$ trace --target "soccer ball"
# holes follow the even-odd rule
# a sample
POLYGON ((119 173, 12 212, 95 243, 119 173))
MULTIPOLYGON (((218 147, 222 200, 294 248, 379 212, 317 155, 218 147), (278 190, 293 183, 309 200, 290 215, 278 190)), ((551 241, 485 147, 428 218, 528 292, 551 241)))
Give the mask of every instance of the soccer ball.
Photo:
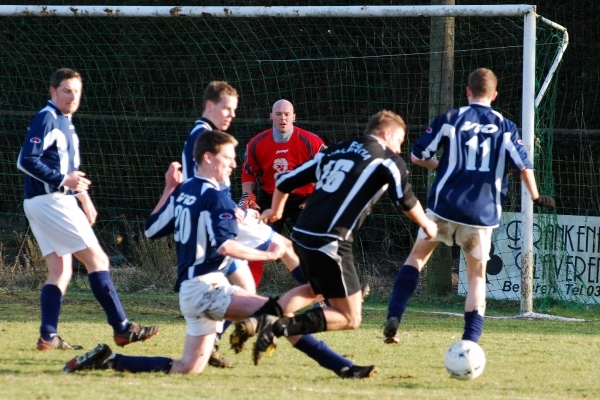
POLYGON ((483 371, 485 366, 486 360, 485 354, 482 348, 475 342, 468 340, 461 340, 451 345, 448 349, 445 355, 444 360, 445 367, 452 378, 463 380, 471 380, 477 378, 483 371))

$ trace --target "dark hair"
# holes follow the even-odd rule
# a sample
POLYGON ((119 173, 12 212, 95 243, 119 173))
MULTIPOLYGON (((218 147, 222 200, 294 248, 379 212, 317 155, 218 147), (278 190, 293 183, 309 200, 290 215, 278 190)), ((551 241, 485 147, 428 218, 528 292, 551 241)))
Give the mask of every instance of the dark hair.
POLYGON ((230 144, 237 146, 238 142, 232 135, 218 130, 213 130, 200 134, 197 138, 194 144, 193 156, 198 165, 202 162, 203 156, 207 151, 214 155, 218 154, 225 145, 230 144))
POLYGON ((221 101, 223 95, 229 95, 235 97, 239 97, 236 89, 224 81, 211 81, 205 89, 203 97, 203 104, 205 107, 206 101, 210 101, 214 103, 221 101))
POLYGON ((397 114, 391 111, 387 110, 382 110, 371 117, 368 122, 364 132, 365 135, 375 135, 379 136, 383 131, 393 126, 401 128, 406 132, 406 125, 402 118, 397 114))
POLYGON ((67 68, 62 68, 55 71, 52 76, 50 82, 50 86, 54 88, 58 88, 62 82, 62 81, 75 78, 80 80, 82 80, 81 75, 77 72, 71 69, 67 68))
POLYGON ((474 98, 483 97, 489 97, 493 95, 497 88, 497 78, 495 74, 490 69, 484 68, 479 68, 470 73, 468 80, 468 85, 474 98))

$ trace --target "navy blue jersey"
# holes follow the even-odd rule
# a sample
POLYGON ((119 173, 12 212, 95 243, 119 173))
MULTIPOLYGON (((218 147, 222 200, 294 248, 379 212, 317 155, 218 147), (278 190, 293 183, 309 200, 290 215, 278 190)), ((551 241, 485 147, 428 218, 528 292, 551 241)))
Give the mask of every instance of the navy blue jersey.
POLYGON ((233 210, 235 205, 229 197, 219 189, 216 184, 197 175, 180 184, 170 197, 167 203, 157 212, 151 215, 147 221, 145 234, 149 238, 159 238, 174 232, 178 259, 178 278, 176 286, 177 291, 182 282, 193 277, 222 270, 228 263, 229 257, 222 256, 217 251, 225 241, 237 238, 238 227, 233 210))
POLYGON ((437 117, 414 145, 412 155, 419 160, 431 159, 439 148, 443 149, 436 172, 436 177, 428 196, 427 207, 441 218, 470 226, 493 227, 498 226, 507 189, 507 161, 519 171, 532 167, 515 124, 488 106, 475 103, 470 105, 449 111, 437 117))
POLYGON ((60 186, 66 175, 78 169, 80 164, 79 141, 75 128, 70 118, 62 114, 60 110, 49 100, 47 106, 38 112, 28 127, 28 131, 17 161, 17 168, 26 173, 24 194, 25 200, 40 195, 61 191, 74 195, 76 192, 60 186))
POLYGON ((183 179, 185 180, 195 175, 196 165, 193 155, 194 144, 198 136, 205 132, 214 130, 215 128, 213 124, 208 120, 202 117, 201 119, 197 120, 188 137, 184 145, 184 148, 182 154, 182 169, 183 179))
POLYGON ((277 189, 288 194, 294 189, 315 181, 315 191, 309 196, 305 208, 294 226, 291 237, 295 241, 309 248, 320 248, 336 241, 353 242, 353 234, 362 224, 374 204, 386 190, 394 204, 405 210, 410 210, 417 202, 408 180, 408 173, 404 160, 373 136, 364 136, 356 139, 345 141, 321 151, 313 158, 291 171, 278 175, 276 182, 277 189))
MULTIPOLYGON (((197 138, 204 133, 216 129, 212 123, 207 118, 201 118, 196 121, 184 145, 184 148, 182 154, 182 171, 183 179, 185 180, 195 175, 197 166, 193 154, 194 145, 197 138)), ((227 177, 224 182, 219 183, 221 190, 229 196, 231 196, 230 191, 230 181, 227 177)))

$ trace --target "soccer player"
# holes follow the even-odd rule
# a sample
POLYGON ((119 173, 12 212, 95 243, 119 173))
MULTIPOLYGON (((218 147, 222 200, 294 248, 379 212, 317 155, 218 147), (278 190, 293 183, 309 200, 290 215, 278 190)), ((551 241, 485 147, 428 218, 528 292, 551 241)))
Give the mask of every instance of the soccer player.
POLYGON ((81 261, 87 270, 90 287, 95 297, 105 311, 108 322, 114 330, 114 342, 120 346, 151 338, 159 332, 159 326, 144 327, 128 320, 122 306, 109 274, 109 259, 99 244, 92 228, 98 214, 87 191, 91 182, 80 169, 79 141, 71 117, 78 109, 82 92, 82 80, 79 72, 64 68, 56 71, 51 78, 49 90, 51 99, 45 107, 37 113, 30 125, 18 158, 17 167, 25 173, 24 211, 48 268, 48 276, 40 294, 41 316, 40 336, 37 342, 37 350, 59 349, 63 350, 82 349, 80 345, 69 344, 58 335, 58 324, 62 300, 72 276, 72 255, 81 261), (78 199, 82 208, 77 205, 78 199))
MULTIPOLYGON (((236 115, 235 112, 238 105, 238 95, 237 90, 226 82, 222 81, 212 81, 206 86, 203 96, 203 112, 201 118, 197 120, 188 137, 185 142, 182 154, 182 166, 183 180, 193 177, 196 170, 196 165, 194 157, 194 145, 197 138, 205 132, 215 130, 227 131, 236 115)), ((225 183, 221 185, 223 189, 228 189, 230 185, 228 176, 225 183)))
MULTIPOLYGON (((197 137, 206 132, 216 129, 226 131, 235 117, 238 103, 238 94, 235 88, 223 81, 211 81, 205 89, 203 97, 204 110, 201 118, 197 120, 184 145, 182 159, 184 180, 192 177, 196 167, 193 155, 194 144, 197 137)), ((239 240, 250 246, 254 243, 264 244, 264 237, 272 235, 271 230, 265 230, 264 227, 257 228, 258 218, 253 218, 251 213, 250 218, 244 219, 244 223, 240 224, 239 240)), ((282 260, 297 281, 302 284, 306 283, 299 268, 299 261, 293 250, 290 241, 282 237, 276 239, 285 244, 285 252, 282 260)), ((222 190, 229 194, 230 184, 229 177, 221 185, 222 190)), ((254 286, 257 286, 260 280, 260 276, 254 276, 254 286)), ((235 272, 235 267, 232 272, 235 272)))
MULTIPOLYGON (((228 129, 236 115, 239 96, 237 90, 225 81, 212 81, 206 86, 203 96, 203 112, 201 118, 196 121, 184 145, 182 156, 182 171, 184 180, 193 176, 196 169, 196 163, 194 157, 194 145, 197 138, 207 132, 217 129, 223 131, 228 129)), ((249 218, 244 218, 239 227, 238 241, 253 247, 262 246, 261 249, 266 249, 271 239, 285 246, 285 251, 282 260, 295 279, 302 284, 306 283, 299 267, 299 261, 294 252, 290 241, 282 236, 272 232, 270 228, 262 226, 258 218, 249 213, 249 218)), ((255 261, 251 263, 260 266, 261 275, 250 275, 254 279, 252 283, 247 275, 248 262, 244 260, 232 260, 228 270, 229 278, 236 284, 247 290, 254 290, 259 283, 262 275, 262 261, 255 261)), ((215 367, 227 368, 232 367, 233 363, 221 355, 216 346, 208 364, 215 367)), ((225 181, 220 184, 221 189, 230 196, 230 180, 227 176, 225 181)), ((230 322, 227 322, 224 327, 225 330, 230 322)))
POLYGON ((362 296, 359 280, 353 263, 352 244, 354 236, 374 204, 386 190, 392 202, 421 227, 430 238, 436 235, 436 225, 427 218, 408 181, 408 171, 400 154, 406 127, 402 118, 393 112, 384 110, 371 117, 362 137, 345 141, 321 151, 312 159, 292 170, 278 175, 271 209, 263 211, 261 217, 273 221, 281 220, 285 202, 293 190, 315 182, 315 190, 309 198, 293 229, 291 236, 304 273, 315 295, 321 295, 329 300, 331 307, 315 308, 293 317, 281 317, 266 315, 253 319, 252 324, 258 324, 258 334, 253 353, 254 364, 258 364, 265 352, 271 352, 276 344, 277 337, 336 330, 355 329, 361 325, 362 296))
POLYGON ((420 272, 439 242, 452 245, 454 235, 456 244, 461 247, 467 266, 468 292, 465 303, 463 340, 478 342, 483 330, 486 292, 486 263, 489 258, 492 229, 498 226, 503 203, 507 190, 508 163, 520 171, 520 176, 535 204, 542 207, 554 208, 555 202, 551 196, 539 195, 531 163, 524 148, 515 124, 490 107, 497 96, 497 78, 491 70, 479 67, 469 75, 466 91, 469 105, 448 111, 434 119, 431 124, 413 147, 411 159, 417 165, 436 170, 436 177, 427 199, 427 217, 437 225, 437 235, 430 239, 421 229, 408 259, 400 268, 396 276, 383 334, 385 343, 398 343, 397 330, 409 299, 417 287, 420 272), (433 158, 439 148, 444 150, 438 161, 433 158))
MULTIPOLYGON (((63 371, 73 372, 79 370, 109 368, 121 371, 139 372, 200 373, 205 367, 213 350, 216 334, 224 318, 238 320, 255 313, 274 312, 280 316, 285 308, 299 308, 308 305, 306 294, 310 292, 307 286, 295 288, 293 292, 299 294, 295 302, 282 299, 282 306, 274 300, 252 294, 229 284, 224 273, 230 257, 258 260, 274 260, 281 256, 283 249, 275 243, 270 244, 266 251, 256 250, 235 240, 238 228, 233 209, 235 205, 218 184, 228 178, 235 167, 235 138, 221 131, 214 130, 198 136, 194 152, 195 160, 199 162, 195 176, 182 183, 182 174, 178 171, 179 163, 172 163, 165 175, 166 184, 162 196, 148 220, 146 226, 146 234, 150 239, 174 233, 178 257, 178 279, 176 287, 179 292, 180 307, 187 323, 187 331, 182 360, 160 357, 138 357, 115 354, 106 344, 100 344, 94 349, 67 362, 63 371)), ((346 378, 363 378, 372 374, 373 367, 355 367, 350 360, 337 356, 342 360, 334 361, 326 367, 333 369, 333 363, 338 362, 337 375, 346 378)), ((315 352, 332 351, 325 346, 314 348, 315 352)), ((303 338, 295 338, 297 342, 306 344, 303 338)))
MULTIPOLYGON (((239 204, 242 208, 266 209, 270 208, 275 187, 275 178, 277 174, 288 171, 309 160, 325 147, 323 140, 313 133, 293 125, 296 117, 292 103, 282 98, 273 104, 270 118, 273 122, 272 127, 254 136, 247 145, 242 170, 242 198, 239 204), (254 194, 258 182, 260 186, 258 197, 254 194)), ((314 191, 314 184, 310 183, 293 191, 285 205, 281 219, 270 224, 276 232, 282 233, 285 222, 289 219, 293 226, 297 220, 309 195, 314 191)), ((250 262, 250 269, 256 282, 260 281, 264 269, 263 262, 250 262)), ((307 283, 302 279, 298 279, 301 269, 291 272, 300 283, 307 283)))

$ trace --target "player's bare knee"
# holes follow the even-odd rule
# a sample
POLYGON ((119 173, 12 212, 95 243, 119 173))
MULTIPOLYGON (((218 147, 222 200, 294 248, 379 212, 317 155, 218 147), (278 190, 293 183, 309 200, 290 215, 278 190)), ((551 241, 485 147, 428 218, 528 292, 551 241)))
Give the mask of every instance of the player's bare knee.
POLYGON ((351 315, 348 321, 348 329, 358 329, 360 326, 362 321, 362 317, 359 313, 359 315, 351 315))
POLYGON ((102 251, 97 253, 96 253, 91 261, 90 266, 90 268, 94 269, 96 271, 108 271, 110 266, 110 261, 107 255, 107 254, 102 251))

